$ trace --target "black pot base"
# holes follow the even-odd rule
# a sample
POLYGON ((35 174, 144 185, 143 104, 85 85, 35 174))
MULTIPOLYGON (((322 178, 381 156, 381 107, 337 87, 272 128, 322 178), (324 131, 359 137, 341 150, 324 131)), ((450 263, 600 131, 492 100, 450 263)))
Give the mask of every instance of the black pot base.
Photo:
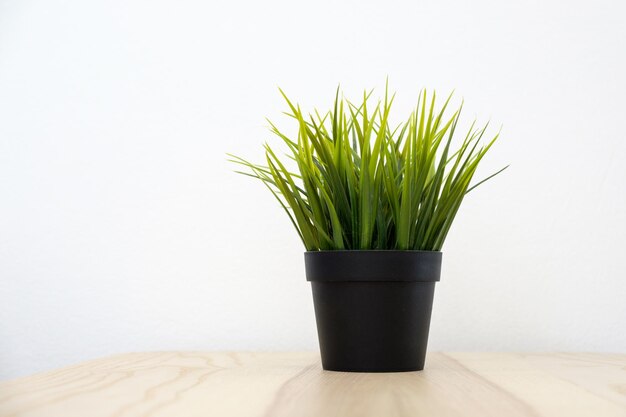
POLYGON ((424 366, 435 284, 440 278, 442 253, 432 251, 365 250, 343 251, 313 251, 305 253, 306 280, 311 281, 322 364, 324 370, 351 372, 405 372, 422 370, 424 366))
POLYGON ((323 370, 354 372, 405 372, 422 370, 424 365, 434 291, 435 282, 311 282, 323 370))

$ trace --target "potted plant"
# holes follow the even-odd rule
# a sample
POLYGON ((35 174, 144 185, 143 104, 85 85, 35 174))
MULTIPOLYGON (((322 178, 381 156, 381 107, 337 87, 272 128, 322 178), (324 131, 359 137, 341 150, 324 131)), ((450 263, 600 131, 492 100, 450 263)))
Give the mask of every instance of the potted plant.
POLYGON ((238 172, 259 179, 277 199, 289 217, 304 244, 306 277, 311 282, 323 369, 327 370, 371 372, 411 371, 423 369, 429 329, 435 282, 439 281, 442 256, 440 251, 457 212, 466 194, 505 168, 473 185, 472 180, 479 164, 499 135, 482 144, 487 127, 472 125, 456 148, 452 141, 463 105, 447 113, 451 94, 438 109, 435 93, 420 92, 417 106, 404 123, 394 127, 389 118, 394 97, 386 91, 382 101, 372 103, 371 93, 364 93, 358 104, 344 99, 337 89, 333 109, 325 113, 306 114, 280 90, 289 108, 288 114, 297 123, 297 135, 288 136, 270 122, 271 131, 282 140, 288 154, 284 159, 269 145, 265 144, 266 164, 256 164, 230 154, 231 160, 247 169, 238 172))

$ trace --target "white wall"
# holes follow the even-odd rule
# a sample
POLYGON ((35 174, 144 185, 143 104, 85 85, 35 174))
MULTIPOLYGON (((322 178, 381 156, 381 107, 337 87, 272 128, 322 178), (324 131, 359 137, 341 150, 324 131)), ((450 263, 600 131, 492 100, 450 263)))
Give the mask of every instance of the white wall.
POLYGON ((281 120, 282 103, 276 88, 278 84, 307 108, 328 106, 340 81, 348 97, 370 87, 383 88, 386 75, 399 95, 395 110, 402 116, 410 110, 420 87, 436 88, 443 94, 454 88, 466 102, 465 121, 475 117, 504 125, 502 140, 485 160, 483 175, 509 162, 512 168, 468 198, 445 245, 443 278, 437 288, 430 346, 434 350, 539 350, 626 351, 626 178, 624 121, 626 90, 626 4, 622 1, 352 1, 163 2, 159 1, 1 1, 0 11, 0 378, 10 378, 114 353, 131 351, 239 349, 262 350, 315 349, 317 345, 310 290, 303 273, 303 250, 286 217, 260 184, 234 174, 225 160, 226 151, 260 159, 262 141, 272 140, 263 117, 281 120))

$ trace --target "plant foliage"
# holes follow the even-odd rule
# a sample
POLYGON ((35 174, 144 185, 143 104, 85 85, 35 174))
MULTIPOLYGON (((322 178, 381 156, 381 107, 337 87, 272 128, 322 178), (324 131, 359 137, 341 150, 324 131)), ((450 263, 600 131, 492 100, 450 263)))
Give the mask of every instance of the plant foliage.
POLYGON ((350 250, 354 249, 405 250, 440 250, 465 195, 479 185, 503 171, 506 167, 474 185, 471 183, 479 163, 496 140, 498 135, 483 143, 487 125, 477 128, 473 122, 459 147, 452 149, 452 141, 462 109, 462 104, 447 117, 451 94, 438 109, 435 92, 429 95, 424 89, 420 94, 417 106, 405 122, 396 127, 391 127, 389 118, 394 96, 390 97, 386 88, 384 100, 372 103, 371 93, 365 92, 360 102, 355 104, 343 98, 338 88, 332 110, 326 113, 306 114, 280 90, 289 108, 286 114, 294 119, 298 127, 297 137, 292 138, 283 133, 270 121, 271 131, 282 140, 288 151, 287 158, 281 158, 269 144, 265 144, 266 164, 254 164, 232 154, 230 160, 244 167, 245 171, 236 171, 261 180, 280 203, 295 227, 307 250, 350 250))

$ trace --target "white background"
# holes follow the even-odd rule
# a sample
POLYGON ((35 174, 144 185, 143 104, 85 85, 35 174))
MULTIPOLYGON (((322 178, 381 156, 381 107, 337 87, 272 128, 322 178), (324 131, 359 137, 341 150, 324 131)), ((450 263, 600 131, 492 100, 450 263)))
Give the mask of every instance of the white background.
POLYGON ((261 143, 274 140, 266 128, 266 116, 295 131, 281 113, 285 108, 276 90, 279 85, 305 108, 329 108, 339 82, 348 97, 358 97, 363 88, 383 88, 386 75, 397 94, 396 118, 406 117, 422 86, 465 99, 464 120, 492 120, 492 134, 503 124, 502 139, 484 161, 482 176, 510 162, 512 168, 468 196, 445 245, 443 277, 437 287, 430 341, 431 350, 626 351, 626 139, 624 134, 626 85, 626 7, 624 1, 309 1, 170 1, 0 1, 0 378, 10 378, 115 353, 156 350, 303 350, 317 347, 310 289, 303 272, 303 248, 284 213, 259 182, 233 174, 224 154, 228 151, 261 161, 261 143))

